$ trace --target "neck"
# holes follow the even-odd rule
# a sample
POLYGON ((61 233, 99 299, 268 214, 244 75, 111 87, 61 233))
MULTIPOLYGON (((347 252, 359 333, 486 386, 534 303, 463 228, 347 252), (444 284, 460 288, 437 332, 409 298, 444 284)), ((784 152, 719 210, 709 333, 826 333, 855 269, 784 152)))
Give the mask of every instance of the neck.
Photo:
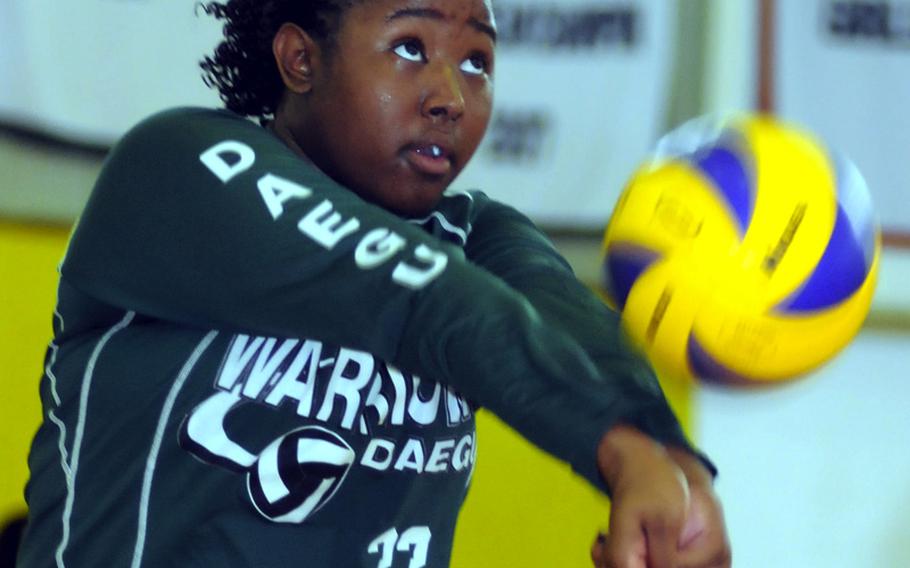
POLYGON ((282 109, 279 108, 274 118, 265 125, 266 129, 273 133, 277 137, 281 140, 295 153, 305 159, 310 160, 306 154, 297 142, 283 115, 282 109))

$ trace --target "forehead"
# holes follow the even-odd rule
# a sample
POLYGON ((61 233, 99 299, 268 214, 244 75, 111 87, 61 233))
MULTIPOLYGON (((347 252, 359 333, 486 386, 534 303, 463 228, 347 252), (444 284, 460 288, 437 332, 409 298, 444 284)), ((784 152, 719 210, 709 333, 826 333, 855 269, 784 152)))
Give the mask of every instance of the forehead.
POLYGON ((359 4, 354 11, 359 13, 352 19, 377 23, 381 21, 386 22, 408 19, 445 22, 449 24, 470 26, 481 32, 495 37, 495 24, 491 0, 368 0, 359 4))

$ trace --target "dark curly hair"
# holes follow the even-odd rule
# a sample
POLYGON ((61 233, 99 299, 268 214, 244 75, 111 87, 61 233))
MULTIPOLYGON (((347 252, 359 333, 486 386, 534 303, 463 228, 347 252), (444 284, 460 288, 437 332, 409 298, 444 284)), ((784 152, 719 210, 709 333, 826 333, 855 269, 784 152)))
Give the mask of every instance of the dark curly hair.
POLYGON ((273 58, 272 41, 281 25, 288 22, 298 25, 330 52, 343 14, 347 9, 363 0, 229 0, 225 2, 198 2, 197 7, 218 20, 224 20, 224 39, 210 56, 206 56, 200 63, 206 85, 218 89, 221 99, 228 109, 244 116, 259 117, 261 121, 273 116, 285 88, 273 58))

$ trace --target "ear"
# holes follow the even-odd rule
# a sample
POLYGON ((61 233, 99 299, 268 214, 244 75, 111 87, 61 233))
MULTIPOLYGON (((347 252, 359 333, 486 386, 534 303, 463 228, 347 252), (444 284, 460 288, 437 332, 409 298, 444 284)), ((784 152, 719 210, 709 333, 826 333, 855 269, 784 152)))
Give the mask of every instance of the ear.
POLYGON ((273 52, 279 72, 286 87, 289 91, 300 94, 307 93, 312 89, 314 72, 318 67, 321 55, 318 43, 305 31, 297 25, 290 23, 284 23, 277 32, 273 40, 273 52))

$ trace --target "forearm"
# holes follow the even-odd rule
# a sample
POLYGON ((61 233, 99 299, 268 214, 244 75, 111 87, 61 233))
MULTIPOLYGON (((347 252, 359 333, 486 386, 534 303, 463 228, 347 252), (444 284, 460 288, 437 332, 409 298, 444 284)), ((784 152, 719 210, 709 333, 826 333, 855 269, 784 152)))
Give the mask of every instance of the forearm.
POLYGON ((670 461, 677 467, 689 486, 711 487, 716 473, 712 465, 687 447, 669 446, 660 443, 635 428, 625 424, 619 424, 605 433, 597 449, 597 463, 604 480, 611 491, 618 488, 638 471, 656 462, 665 462, 670 461))
POLYGON ((502 279, 509 287, 518 292, 533 306, 548 327, 564 332, 585 352, 611 395, 622 401, 625 407, 623 421, 666 446, 684 448, 695 454, 665 399, 657 379, 646 360, 624 337, 619 314, 607 307, 602 300, 576 278, 568 264, 553 246, 527 218, 510 208, 495 204, 475 225, 476 238, 467 247, 469 258, 502 279))

